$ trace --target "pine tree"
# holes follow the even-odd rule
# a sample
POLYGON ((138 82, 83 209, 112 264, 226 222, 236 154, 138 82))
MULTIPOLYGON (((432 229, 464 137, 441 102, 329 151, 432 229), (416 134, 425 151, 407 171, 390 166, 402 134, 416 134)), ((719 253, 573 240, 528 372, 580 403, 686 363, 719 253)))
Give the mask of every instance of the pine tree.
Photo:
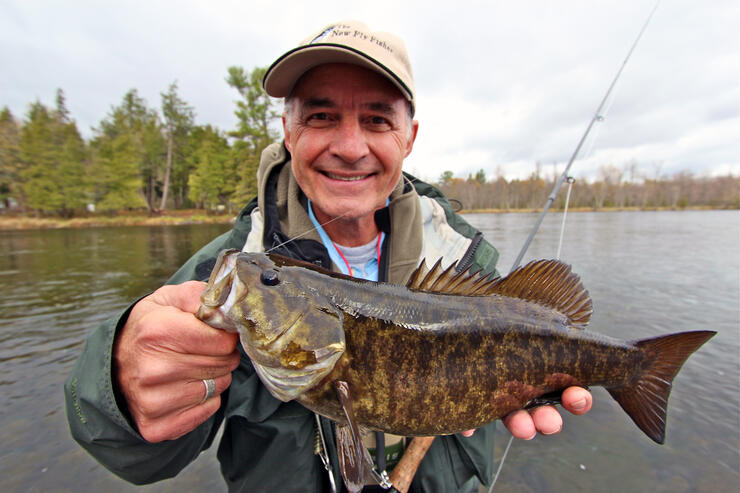
POLYGON ((147 108, 146 103, 138 94, 135 88, 125 94, 120 105, 112 108, 109 114, 95 131, 96 135, 91 144, 93 151, 93 165, 92 177, 95 184, 95 198, 98 208, 105 210, 146 207, 151 211, 156 209, 155 203, 158 197, 158 176, 163 164, 164 144, 159 121, 156 112, 147 108))
POLYGON ((194 121, 194 110, 177 95, 177 82, 175 81, 169 87, 167 93, 161 93, 162 101, 162 112, 164 119, 164 126, 167 150, 166 155, 166 163, 160 207, 161 211, 165 209, 173 170, 173 166, 182 167, 183 158, 182 151, 185 146, 194 121))
POLYGON ((207 126, 198 131, 199 141, 195 150, 189 159, 193 170, 189 177, 189 198, 199 206, 209 209, 214 209, 219 205, 225 205, 230 207, 230 199, 235 191, 234 182, 231 178, 234 174, 234 163, 230 156, 230 151, 227 140, 215 129, 210 126, 207 126))
POLYGON ((26 121, 21 129, 20 152, 22 167, 19 176, 26 205, 38 212, 53 213, 70 216, 84 207, 87 201, 88 184, 85 171, 86 147, 65 105, 63 91, 57 90, 57 110, 51 111, 39 102, 33 103, 30 107, 26 121))
POLYGON ((0 200, 5 208, 9 208, 13 201, 21 205, 23 201, 21 189, 19 185, 19 174, 21 166, 20 151, 20 125, 7 107, 4 107, 0 113, 0 200))
POLYGON ((238 91, 243 99, 238 101, 235 113, 239 120, 238 128, 228 134, 237 139, 233 146, 234 157, 238 167, 237 172, 240 180, 236 192, 235 200, 240 203, 245 203, 257 193, 257 186, 256 175, 261 154, 264 148, 279 138, 278 132, 269 125, 280 116, 275 109, 278 101, 269 97, 262 88, 262 82, 266 69, 257 67, 248 73, 241 67, 231 66, 228 70, 227 83, 238 91))

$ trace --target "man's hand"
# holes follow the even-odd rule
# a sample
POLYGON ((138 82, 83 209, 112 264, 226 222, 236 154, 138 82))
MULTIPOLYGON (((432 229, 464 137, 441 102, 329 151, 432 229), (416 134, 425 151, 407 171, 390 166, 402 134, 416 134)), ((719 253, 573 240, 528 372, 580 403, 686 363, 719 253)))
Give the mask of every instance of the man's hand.
MULTIPOLYGON (((511 434, 518 439, 532 440, 538 432, 547 435, 558 433, 562 429, 563 420, 555 406, 542 406, 527 410, 518 410, 504 417, 502 421, 511 434)), ((584 414, 590 410, 592 405, 592 397, 589 391, 581 387, 574 386, 564 390, 562 394, 562 406, 571 413, 577 415, 584 414)))
POLYGON ((240 355, 236 347, 238 335, 210 327, 193 316, 200 304, 200 297, 206 283, 191 281, 180 285, 163 287, 138 302, 132 310, 114 345, 114 378, 126 401, 131 415, 143 437, 151 442, 175 439, 193 430, 217 411, 220 405, 220 394, 231 384, 231 373, 239 364, 240 355), (216 389, 213 397, 204 402, 205 390, 203 379, 214 379, 216 389))
MULTIPOLYGON (((510 414, 502 419, 505 426, 514 437, 529 440, 533 439, 538 432, 547 435, 558 433, 562 428, 563 423, 562 418, 555 406, 541 406, 528 410, 521 409, 510 414)), ((573 414, 578 415, 584 414, 589 411, 592 405, 592 397, 589 391, 581 387, 574 386, 564 390, 561 397, 563 407, 573 414)), ((472 436, 475 430, 468 430, 460 434, 466 437, 472 436)))

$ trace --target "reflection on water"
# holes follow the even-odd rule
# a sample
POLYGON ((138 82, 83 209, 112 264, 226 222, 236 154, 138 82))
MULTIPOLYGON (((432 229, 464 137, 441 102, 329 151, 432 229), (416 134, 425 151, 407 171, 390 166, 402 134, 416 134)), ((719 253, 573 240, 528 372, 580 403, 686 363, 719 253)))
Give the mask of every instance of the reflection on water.
MULTIPOLYGON (((740 482, 740 372, 738 360, 740 353, 740 214, 735 211, 719 212, 569 213, 562 256, 582 277, 595 302, 591 330, 630 340, 681 330, 712 329, 720 333, 690 359, 676 380, 670 402, 666 445, 658 446, 646 439, 605 391, 594 388, 595 408, 587 417, 565 416, 565 430, 556 436, 514 443, 495 491, 733 491, 740 482)), ((226 228, 218 225, 168 227, 116 228, 0 233, 0 397, 0 473, 5 491, 141 490, 111 476, 69 438, 63 404, 62 384, 80 351, 88 331, 138 297, 160 286, 193 252, 226 228)), ((501 251, 500 271, 507 272, 536 217, 531 214, 467 215, 501 251)), ((176 478, 143 489, 153 491, 224 491, 213 451, 209 451, 176 478)), ((561 215, 550 214, 531 246, 527 259, 552 257, 557 247, 561 215)), ((496 445, 499 457, 507 440, 502 431, 496 445)))
MULTIPOLYGON (((69 435, 64 410, 62 385, 81 349, 88 332, 102 321, 124 308, 133 300, 157 288, 197 249, 226 228, 218 225, 196 226, 4 232, 0 233, 0 358, 3 370, 0 380, 2 403, 0 407, 0 473, 5 491, 133 491, 137 489, 109 474, 75 444, 69 435)), ((198 482, 205 490, 210 484, 216 492, 223 487, 216 467, 210 462, 205 481, 198 482)), ((164 484, 150 489, 160 491, 175 487, 164 484)))

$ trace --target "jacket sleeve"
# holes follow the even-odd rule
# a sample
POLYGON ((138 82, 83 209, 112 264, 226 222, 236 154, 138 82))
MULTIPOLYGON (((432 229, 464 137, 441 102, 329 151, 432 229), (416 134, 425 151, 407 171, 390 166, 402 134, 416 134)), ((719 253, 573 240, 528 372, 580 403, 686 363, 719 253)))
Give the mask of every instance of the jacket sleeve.
POLYGON ((190 433, 176 440, 154 443, 147 442, 132 425, 119 405, 112 377, 112 346, 117 329, 123 325, 133 305, 120 316, 109 319, 91 333, 82 352, 64 386, 68 421, 73 438, 104 466, 123 479, 136 484, 143 484, 174 476, 209 445, 220 422, 219 412, 190 433))
MULTIPOLYGON (((64 387, 67 416, 73 438, 104 466, 123 479, 136 484, 149 483, 174 476, 199 455, 202 450, 209 447, 223 419, 223 409, 192 431, 179 439, 155 443, 146 442, 128 417, 125 401, 115 386, 112 363, 113 346, 117 332, 125 323, 135 302, 121 314, 106 321, 91 333, 64 387)), ((234 233, 236 229, 213 240, 187 261, 167 283, 179 283, 192 279, 202 279, 208 264, 213 262, 220 249, 238 247, 243 235, 234 233)))

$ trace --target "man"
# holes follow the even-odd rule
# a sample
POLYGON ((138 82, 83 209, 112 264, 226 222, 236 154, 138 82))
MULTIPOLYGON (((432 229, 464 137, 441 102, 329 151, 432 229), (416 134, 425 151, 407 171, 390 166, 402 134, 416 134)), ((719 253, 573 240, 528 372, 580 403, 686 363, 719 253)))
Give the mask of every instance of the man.
MULTIPOLYGON (((259 195, 239 214, 233 230, 217 238, 191 258, 169 282, 93 332, 65 387, 69 420, 74 437, 107 468, 133 483, 146 483, 173 476, 211 444, 221 423, 225 426, 218 453, 226 483, 231 491, 328 491, 341 485, 332 424, 294 402, 283 403, 267 393, 238 344, 236 335, 213 329, 194 317, 205 284, 196 280, 206 280, 219 251, 228 247, 260 252, 268 249, 368 279, 404 283, 421 258, 452 260, 495 274, 496 251, 474 229, 453 213, 447 201, 433 188, 401 173, 403 159, 411 153, 419 125, 413 118, 415 99, 411 70, 403 43, 392 35, 372 32, 364 24, 344 21, 324 28, 278 59, 268 71, 263 82, 268 95, 286 98, 283 118, 284 142, 265 149, 258 173, 259 195), (324 439, 320 454, 315 455, 314 442, 318 432, 324 439)), ((411 491, 475 491, 479 482, 491 481, 493 423, 474 432, 438 438, 421 463, 411 491)), ((540 407, 530 412, 518 410, 503 421, 514 437, 527 439, 560 431, 563 422, 555 407, 540 407)), ((591 407, 591 395, 582 388, 570 388, 563 395, 564 407, 580 415, 591 407)), ((383 449, 381 441, 369 445, 383 449)))

